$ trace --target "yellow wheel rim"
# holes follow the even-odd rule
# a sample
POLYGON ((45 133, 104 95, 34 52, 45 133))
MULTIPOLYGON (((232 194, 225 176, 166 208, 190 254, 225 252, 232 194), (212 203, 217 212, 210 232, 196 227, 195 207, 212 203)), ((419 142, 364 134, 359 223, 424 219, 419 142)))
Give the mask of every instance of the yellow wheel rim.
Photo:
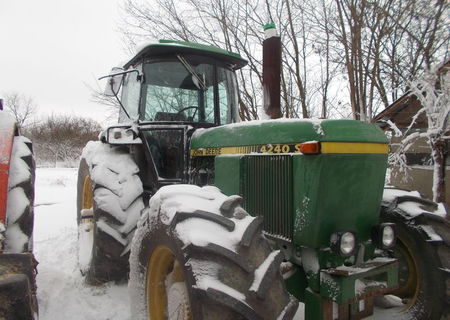
POLYGON ((91 180, 89 175, 88 175, 84 178, 83 187, 82 207, 81 205, 82 209, 89 209, 93 207, 93 198, 92 185, 91 180))
MULTIPOLYGON (((176 259, 172 250, 164 246, 159 246, 154 249, 147 266, 146 285, 146 293, 149 319, 154 320, 166 320, 171 318, 168 315, 168 296, 169 286, 174 284, 174 283, 186 286, 183 272, 180 265, 176 259)), ((184 308, 183 316, 182 320, 192 320, 188 298, 180 302, 180 307, 184 308)))
POLYGON ((92 183, 88 174, 83 181, 81 205, 81 209, 79 213, 80 220, 78 221, 79 225, 78 236, 78 265, 82 274, 86 274, 90 267, 92 257, 94 242, 94 222, 92 209, 93 205, 93 198, 92 183))
POLYGON ((399 238, 397 238, 397 249, 405 264, 408 270, 408 274, 405 282, 399 288, 392 292, 392 294, 402 298, 408 299, 408 303, 406 304, 405 309, 409 309, 415 302, 417 298, 419 293, 420 275, 418 271, 418 266, 416 261, 413 257, 412 251, 411 250, 406 243, 399 238))

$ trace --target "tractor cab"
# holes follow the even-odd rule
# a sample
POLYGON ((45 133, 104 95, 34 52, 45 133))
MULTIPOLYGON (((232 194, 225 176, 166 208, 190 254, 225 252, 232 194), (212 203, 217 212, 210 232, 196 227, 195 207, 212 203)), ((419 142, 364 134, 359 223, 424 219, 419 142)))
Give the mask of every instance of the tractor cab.
POLYGON ((146 45, 121 68, 115 68, 110 75, 106 92, 116 97, 121 107, 119 114, 119 126, 110 127, 105 137, 110 144, 130 143, 129 135, 133 134, 133 140, 144 145, 145 153, 142 157, 147 177, 147 187, 154 191, 163 185, 187 182, 188 142, 194 130, 200 128, 207 128, 239 121, 237 85, 235 71, 248 63, 237 54, 224 50, 200 44, 177 41, 161 40, 159 42, 146 45))
MULTIPOLYGON (((144 47, 128 62, 121 68, 121 72, 114 72, 107 77, 112 78, 110 82, 122 88, 120 100, 122 107, 120 111, 119 122, 123 123, 132 120, 139 120, 139 122, 176 123, 189 123, 195 126, 205 127, 239 121, 237 109, 237 85, 234 71, 244 66, 246 62, 237 54, 205 45, 177 41, 161 40, 157 43, 153 43, 144 47)), ((111 93, 117 96, 117 89, 111 93)))

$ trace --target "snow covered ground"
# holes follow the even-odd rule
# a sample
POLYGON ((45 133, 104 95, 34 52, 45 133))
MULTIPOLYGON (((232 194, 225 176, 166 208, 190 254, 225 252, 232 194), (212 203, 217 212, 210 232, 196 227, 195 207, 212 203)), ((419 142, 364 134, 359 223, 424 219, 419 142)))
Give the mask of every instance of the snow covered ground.
POLYGON ((59 168, 38 168, 36 174, 35 218, 34 249, 36 257, 39 262, 37 280, 40 320, 53 320, 57 319, 74 320, 96 320, 100 319, 111 320, 125 320, 130 319, 128 290, 126 284, 109 284, 98 287, 92 287, 85 284, 77 266, 76 191, 77 169, 59 168))
MULTIPOLYGON (((77 265, 77 235, 76 212, 76 195, 77 169, 71 168, 38 168, 36 173, 35 192, 35 206, 34 251, 39 264, 37 277, 38 297, 40 320, 53 320, 57 319, 74 320, 130 320, 129 298, 127 284, 117 284, 111 283, 98 287, 93 287, 85 284, 77 265)), ((295 320, 302 320, 302 316, 298 314, 295 320)))

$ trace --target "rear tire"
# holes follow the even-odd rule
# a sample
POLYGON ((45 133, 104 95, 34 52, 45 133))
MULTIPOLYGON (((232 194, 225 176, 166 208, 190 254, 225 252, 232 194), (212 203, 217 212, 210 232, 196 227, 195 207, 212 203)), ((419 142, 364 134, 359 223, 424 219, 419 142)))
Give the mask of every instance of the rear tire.
MULTIPOLYGON (((403 196, 398 196, 392 201, 383 202, 381 212, 381 218, 383 222, 392 222, 396 224, 397 236, 397 246, 392 250, 388 251, 388 255, 399 259, 399 287, 392 294, 404 300, 405 305, 401 311, 395 315, 397 319, 450 319, 450 222, 444 218, 432 213, 438 208, 436 203, 412 196, 405 192, 403 196), (415 207, 420 211, 411 211, 415 207)), ((403 193, 400 190, 396 192, 403 193)))
POLYGON ((284 256, 278 251, 273 252, 261 231, 262 219, 250 217, 240 205, 239 197, 226 197, 214 187, 199 188, 195 186, 176 185, 162 188, 150 199, 150 206, 142 216, 133 240, 130 258, 130 287, 133 319, 144 319, 161 320, 165 319, 224 320, 261 319, 292 319, 298 307, 298 302, 287 293, 279 268, 284 256), (171 310, 179 310, 178 314, 170 315, 171 310))
POLYGON ((143 188, 139 178, 137 166, 126 150, 97 142, 90 142, 85 149, 79 166, 77 191, 77 220, 79 228, 79 245, 78 260, 81 273, 86 276, 86 281, 91 284, 98 284, 110 281, 118 281, 127 278, 128 267, 129 246, 141 212, 144 207, 142 197, 143 188))
MULTIPOLYGON (((5 253, 23 254, 18 256, 30 263, 13 262, 0 266, 1 282, 2 291, 10 285, 10 289, 6 289, 6 297, 0 298, 3 302, 0 308, 0 318, 11 319, 34 319, 38 313, 38 305, 36 297, 36 270, 37 262, 32 254, 33 248, 34 202, 35 164, 33 155, 32 144, 30 140, 22 136, 15 136, 11 156, 8 183, 7 208, 6 212, 5 253)), ((2 262, 6 261, 7 254, 3 254, 2 262)))
POLYGON ((7 220, 5 246, 5 250, 10 253, 15 253, 32 252, 32 238, 34 222, 34 191, 35 169, 35 164, 32 152, 31 142, 26 138, 22 136, 14 136, 13 148, 10 163, 9 180, 7 202, 7 210, 6 214, 7 220))

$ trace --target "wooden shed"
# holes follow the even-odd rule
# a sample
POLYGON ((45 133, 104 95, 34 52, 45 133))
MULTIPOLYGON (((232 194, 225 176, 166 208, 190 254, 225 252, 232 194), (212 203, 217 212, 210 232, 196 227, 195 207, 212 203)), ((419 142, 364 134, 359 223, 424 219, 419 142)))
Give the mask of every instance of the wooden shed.
MULTIPOLYGON (((390 184, 400 188, 419 191, 426 198, 432 199, 433 168, 431 158, 431 150, 426 139, 419 139, 413 145, 405 154, 407 163, 410 169, 408 176, 398 174, 398 168, 390 168, 390 184)), ((380 126, 383 130, 388 131, 392 130, 388 123, 390 120, 402 132, 411 125, 412 119, 422 107, 420 102, 417 97, 409 92, 407 93, 394 102, 384 110, 374 117, 372 121, 380 126)), ((448 140, 445 148, 447 151, 445 176, 446 188, 446 201, 450 206, 450 155, 450 144, 448 140)), ((426 131, 428 126, 426 115, 423 112, 416 120, 409 132, 426 131)), ((402 139, 392 134, 391 143, 391 150, 395 150, 402 139)), ((440 67, 439 71, 445 73, 450 72, 450 59, 440 67)), ((450 131, 446 134, 450 135, 450 131)))

